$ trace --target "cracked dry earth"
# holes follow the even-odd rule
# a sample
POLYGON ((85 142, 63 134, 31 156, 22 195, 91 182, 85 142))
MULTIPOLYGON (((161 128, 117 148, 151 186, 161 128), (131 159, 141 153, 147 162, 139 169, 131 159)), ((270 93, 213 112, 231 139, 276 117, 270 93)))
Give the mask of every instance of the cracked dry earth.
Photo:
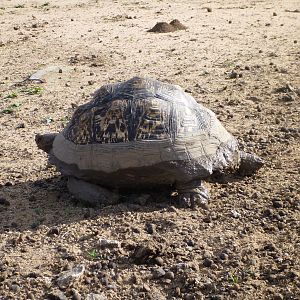
POLYGON ((299 181, 300 163, 299 143, 300 137, 300 67, 300 6, 297 0, 275 1, 245 1, 231 0, 207 1, 191 0, 159 1, 133 0, 115 1, 69 0, 63 1, 1 0, 0 5, 0 259, 0 299, 187 299, 300 299, 300 185, 299 181), (208 208, 184 209, 176 206, 172 199, 148 200, 142 194, 118 205, 105 207, 88 207, 72 198, 67 192, 65 179, 48 164, 45 154, 35 146, 34 134, 61 130, 77 105, 86 102, 94 90, 104 84, 128 79, 136 75, 147 76, 180 85, 200 102, 214 111, 228 130, 238 138, 243 148, 259 155, 266 161, 265 165, 255 176, 247 178, 232 177, 228 182, 208 182, 211 198, 208 208), (147 33, 157 22, 169 22, 177 18, 189 29, 166 33, 147 33), (39 70, 45 70, 42 83, 24 80, 39 70))

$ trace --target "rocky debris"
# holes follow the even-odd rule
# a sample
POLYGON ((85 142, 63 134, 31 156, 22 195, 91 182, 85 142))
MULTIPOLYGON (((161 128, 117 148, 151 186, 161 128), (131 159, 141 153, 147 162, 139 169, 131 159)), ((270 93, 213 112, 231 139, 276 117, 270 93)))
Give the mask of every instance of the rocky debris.
POLYGON ((185 30, 188 28, 182 24, 179 20, 175 19, 168 24, 167 22, 158 22, 154 27, 149 30, 148 31, 148 32, 161 33, 165 33, 172 32, 180 30, 185 30))
POLYGON ((106 298, 105 294, 101 293, 102 294, 98 294, 90 293, 92 294, 88 294, 85 299, 88 300, 107 300, 107 296, 106 298))
POLYGON ((48 236, 55 235, 59 235, 59 229, 57 227, 53 227, 49 229, 47 233, 48 236))
POLYGON ((154 234, 156 231, 156 225, 151 223, 147 223, 146 225, 146 229, 147 233, 152 234, 154 234))
POLYGON ((70 270, 62 272, 59 276, 57 280, 57 283, 60 288, 66 288, 74 281, 79 279, 83 274, 85 270, 85 266, 83 265, 78 265, 70 270))
POLYGON ((37 83, 41 83, 45 82, 46 78, 46 76, 50 73, 61 73, 61 68, 57 66, 48 66, 44 68, 37 71, 29 77, 29 81, 31 81, 37 83))
POLYGON ((135 263, 140 264, 144 264, 151 263, 155 262, 153 260, 159 256, 163 254, 163 249, 160 245, 150 241, 144 243, 136 246, 133 253, 132 253, 131 257, 135 263))
POLYGON ((280 100, 284 102, 294 102, 296 97, 300 97, 300 87, 298 88, 296 88, 289 84, 286 84, 286 85, 279 87, 275 89, 274 88, 274 93, 279 94, 285 94, 281 96, 280 100))
POLYGON ((108 249, 119 248, 121 247, 121 243, 119 241, 115 240, 104 239, 100 239, 99 241, 99 245, 101 249, 108 249))
POLYGON ((63 292, 57 289, 56 289, 47 295, 47 299, 52 300, 68 300, 68 299, 63 292))
POLYGON ((163 268, 158 268, 154 270, 153 273, 153 278, 156 279, 160 278, 165 276, 166 273, 163 268))
POLYGON ((4 197, 0 197, 0 205, 6 206, 10 206, 10 202, 6 199, 4 197))

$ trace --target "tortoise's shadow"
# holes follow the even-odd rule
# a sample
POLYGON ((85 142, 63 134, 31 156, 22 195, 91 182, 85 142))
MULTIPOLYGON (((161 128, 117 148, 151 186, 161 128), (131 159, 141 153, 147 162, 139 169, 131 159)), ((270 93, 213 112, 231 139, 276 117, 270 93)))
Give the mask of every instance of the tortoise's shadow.
POLYGON ((168 208, 174 204, 170 198, 166 197, 155 202, 136 203, 136 201, 132 201, 132 197, 127 198, 123 196, 123 200, 120 204, 108 206, 94 206, 76 199, 68 192, 66 178, 62 176, 58 176, 36 181, 28 181, 0 187, 0 217, 0 234, 9 231, 20 231, 29 230, 33 231, 43 225, 50 228, 62 224, 69 224, 87 219, 100 218, 105 216, 122 214, 127 211, 144 212, 150 212, 164 208, 168 208))

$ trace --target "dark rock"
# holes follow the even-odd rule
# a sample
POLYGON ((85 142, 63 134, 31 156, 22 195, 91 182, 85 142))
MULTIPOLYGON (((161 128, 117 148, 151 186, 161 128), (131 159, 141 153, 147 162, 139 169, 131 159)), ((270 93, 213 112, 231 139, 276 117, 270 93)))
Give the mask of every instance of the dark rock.
POLYGON ((52 300, 68 300, 68 299, 64 294, 63 292, 57 289, 58 290, 55 290, 47 295, 47 299, 52 300))
POLYGON ((159 269, 155 269, 153 273, 153 278, 156 279, 160 278, 165 276, 166 272, 161 268, 157 268, 159 269))
POLYGON ((228 76, 230 79, 234 79, 239 77, 239 74, 235 71, 234 70, 230 72, 228 76))
POLYGON ((48 236, 53 235, 59 235, 59 229, 56 227, 52 227, 52 229, 51 227, 47 233, 48 236))
POLYGON ((273 299, 274 300, 283 300, 284 298, 281 294, 277 293, 279 294, 274 294, 273 299))
POLYGON ((221 260, 227 260, 228 259, 228 255, 226 253, 222 252, 219 256, 221 260))
POLYGON ((25 127, 25 123, 19 123, 16 127, 16 129, 26 128, 25 127))
POLYGON ((3 197, 0 197, 0 205, 9 206, 10 206, 10 202, 3 197))
POLYGON ((283 205, 282 201, 278 200, 273 200, 273 207, 275 208, 279 208, 283 207, 283 205))
POLYGON ((294 96, 290 94, 285 94, 287 95, 283 95, 281 98, 281 101, 287 102, 291 102, 295 100, 294 96))
POLYGON ((151 234, 155 233, 156 229, 156 225, 151 223, 147 223, 146 225, 146 229, 147 233, 151 234))
POLYGON ((203 265, 206 267, 211 267, 213 263, 213 260, 209 259, 210 258, 205 258, 203 261, 203 265))
POLYGON ((131 257, 135 263, 140 264, 148 263, 154 261, 152 260, 162 254, 162 250, 160 246, 151 242, 149 242, 146 244, 138 245, 136 246, 134 251, 131 256, 131 257))
POLYGON ((165 263, 164 262, 162 258, 160 257, 156 257, 153 259, 153 263, 158 265, 161 266, 165 263))
POLYGON ((175 278, 175 275, 172 271, 168 271, 168 273, 167 271, 164 277, 164 278, 172 280, 175 278))

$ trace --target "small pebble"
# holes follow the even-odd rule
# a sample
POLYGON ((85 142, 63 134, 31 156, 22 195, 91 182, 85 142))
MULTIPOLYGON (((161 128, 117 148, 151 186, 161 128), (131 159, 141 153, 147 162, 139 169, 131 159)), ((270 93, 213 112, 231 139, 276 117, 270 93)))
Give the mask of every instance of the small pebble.
POLYGON ((156 257, 153 259, 153 263, 158 265, 161 266, 165 263, 164 262, 162 258, 160 257, 156 257))
POLYGON ((213 260, 209 259, 210 258, 205 258, 203 261, 203 265, 206 267, 211 267, 213 263, 213 260))
POLYGON ((275 294, 273 297, 273 300, 283 300, 284 298, 281 294, 277 293, 279 294, 275 294))
POLYGON ((273 207, 275 208, 279 208, 283 207, 283 203, 279 200, 274 200, 273 203, 273 207))
POLYGON ((10 206, 10 202, 3 197, 0 197, 0 205, 9 206, 10 206))
POLYGON ((295 100, 295 99, 292 95, 286 94, 285 96, 284 94, 281 98, 282 101, 287 102, 291 102, 295 100))
POLYGON ((147 223, 146 225, 146 229, 147 233, 151 234, 155 233, 156 229, 156 225, 151 223, 147 223))
POLYGON ((165 276, 166 272, 161 268, 157 268, 159 269, 155 269, 153 273, 153 278, 156 279, 160 278, 164 276, 165 276))
POLYGON ((12 284, 11 286, 11 290, 16 293, 20 291, 20 286, 16 284, 12 284))
POLYGON ((59 229, 56 227, 52 227, 52 229, 51 227, 47 233, 47 235, 59 235, 59 229))
POLYGON ((228 255, 226 253, 222 252, 219 256, 221 260, 227 260, 228 259, 228 255))
POLYGON ((167 279, 171 279, 172 281, 175 277, 175 275, 172 271, 168 271, 168 273, 167 271, 164 277, 167 279))

